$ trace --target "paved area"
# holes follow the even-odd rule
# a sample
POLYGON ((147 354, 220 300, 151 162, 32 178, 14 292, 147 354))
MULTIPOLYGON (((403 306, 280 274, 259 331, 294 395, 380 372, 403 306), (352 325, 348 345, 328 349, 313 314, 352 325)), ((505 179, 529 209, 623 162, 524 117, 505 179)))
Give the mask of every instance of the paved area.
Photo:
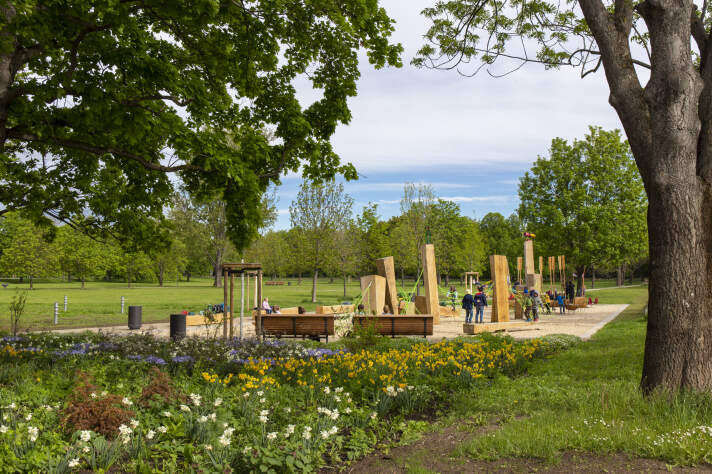
MULTIPOLYGON (((503 331, 517 339, 533 338, 551 334, 570 334, 586 339, 590 338, 598 330, 621 313, 629 305, 623 304, 601 304, 579 309, 574 312, 568 312, 562 315, 558 313, 558 309, 550 315, 541 315, 539 322, 532 325, 522 325, 521 328, 515 327, 510 327, 503 331)), ((441 318, 441 324, 435 326, 434 335, 428 339, 439 340, 444 337, 455 337, 463 333, 462 326, 464 322, 464 313, 461 317, 441 318)), ((491 321, 491 309, 486 307, 483 320, 487 323, 491 321)), ((509 316, 514 321, 512 311, 509 316)))
MULTIPOLYGON (((503 331, 517 339, 533 338, 551 334, 571 334, 585 339, 589 338, 602 327, 621 313, 628 306, 624 304, 599 304, 562 315, 555 311, 550 315, 542 315, 537 324, 509 327, 503 331)), ((463 334, 464 311, 460 310, 461 315, 456 317, 442 317, 439 325, 434 326, 434 335, 427 339, 436 341, 445 338, 456 337, 463 334)), ((66 333, 88 331, 99 331, 116 334, 127 334, 137 332, 129 330, 125 324, 124 326, 64 329, 53 331, 59 333, 66 333)), ((187 335, 207 336, 222 335, 222 326, 187 326, 187 335)), ((169 337, 169 323, 152 323, 143 325, 140 332, 147 332, 156 336, 169 337)), ((242 337, 255 337, 254 324, 252 318, 243 318, 242 337)), ((234 332, 235 336, 240 336, 240 322, 237 318, 234 322, 234 332)), ((484 322, 491 322, 491 309, 487 307, 484 314, 484 322)), ((513 321, 513 312, 511 316, 513 321)))

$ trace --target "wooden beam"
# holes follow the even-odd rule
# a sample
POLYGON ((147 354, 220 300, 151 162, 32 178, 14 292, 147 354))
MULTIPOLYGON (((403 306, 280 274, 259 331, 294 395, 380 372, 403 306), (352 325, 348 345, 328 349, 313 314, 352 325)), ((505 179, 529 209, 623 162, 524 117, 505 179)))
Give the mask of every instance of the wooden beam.
POLYGON ((439 324, 440 321, 439 298, 434 248, 433 244, 425 244, 421 246, 421 262, 423 270, 423 277, 426 300, 427 314, 433 315, 433 324, 439 324))

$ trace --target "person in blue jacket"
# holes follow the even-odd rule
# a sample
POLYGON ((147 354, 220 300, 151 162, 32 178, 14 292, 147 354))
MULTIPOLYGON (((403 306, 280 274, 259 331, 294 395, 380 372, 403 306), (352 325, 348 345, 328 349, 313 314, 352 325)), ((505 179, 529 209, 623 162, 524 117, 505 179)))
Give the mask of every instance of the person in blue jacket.
POLYGON ((560 312, 560 314, 565 314, 565 306, 564 299, 562 295, 563 294, 557 294, 556 298, 559 306, 560 312))
POLYGON ((468 288, 465 295, 462 300, 462 308, 465 309, 466 315, 465 324, 471 324, 473 315, 473 310, 474 300, 472 294, 468 288))
POLYGON ((475 294, 474 298, 474 304, 476 309, 475 320, 476 323, 483 323, 483 319, 484 307, 487 306, 487 298, 483 291, 483 289, 480 285, 478 288, 478 293, 475 294))

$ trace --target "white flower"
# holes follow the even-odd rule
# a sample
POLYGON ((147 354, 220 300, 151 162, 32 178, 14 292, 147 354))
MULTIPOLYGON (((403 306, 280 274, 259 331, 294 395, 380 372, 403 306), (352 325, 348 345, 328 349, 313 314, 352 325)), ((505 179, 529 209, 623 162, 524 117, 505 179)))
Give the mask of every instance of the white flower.
POLYGON ((346 414, 350 414, 352 411, 350 407, 346 407, 344 411, 345 411, 346 414))
POLYGON ((33 415, 32 413, 28 413, 25 417, 26 422, 31 420, 33 415))
POLYGON ((91 398, 94 399, 97 397, 96 393, 92 392, 90 395, 91 398))
POLYGON ((373 421, 374 420, 377 418, 377 413, 375 412, 373 412, 370 417, 373 421))
POLYGON ((222 428, 227 428, 228 424, 229 423, 224 422, 222 426, 224 427, 222 428))
POLYGON ((210 444, 206 444, 204 447, 206 450, 211 451, 213 449, 211 445, 210 444))
POLYGON ((90 448, 87 446, 86 446, 82 448, 82 452, 84 453, 88 453, 90 452, 90 448))
POLYGON ((133 405, 133 402, 129 399, 126 397, 125 396, 122 400, 122 403, 125 405, 129 406, 133 405))
POLYGON ((131 427, 135 429, 136 428, 139 426, 139 422, 137 420, 133 419, 131 419, 129 423, 130 423, 131 427))
POLYGON ((277 432, 272 432, 268 433, 267 436, 266 436, 268 440, 272 440, 276 439, 277 435, 277 432))
POLYGON ((0 425, 0 433, 4 433, 3 434, 7 432, 8 431, 8 427, 4 425, 0 425))
POLYGON ((259 391, 255 393, 259 396, 261 396, 265 393, 263 391, 259 391))
POLYGON ((102 397, 103 396, 107 396, 108 394, 108 392, 104 390, 104 391, 101 392, 102 397))
POLYGON ((249 392, 245 392, 243 395, 244 398, 248 398, 250 395, 250 393, 249 392))
POLYGON ((232 435, 235 430, 235 428, 230 427, 225 429, 223 434, 228 437, 232 436, 232 435))
POLYGON ((163 426, 159 426, 157 429, 158 432, 161 433, 166 433, 167 431, 167 427, 163 426))
POLYGON ((269 415, 269 410, 261 410, 260 415, 261 416, 265 416, 269 415))
POLYGON ((185 412, 189 412, 192 410, 187 405, 181 404, 180 407, 181 410, 185 412))
POLYGON ((171 417, 172 415, 172 413, 168 411, 163 411, 162 414, 164 417, 171 417))
POLYGON ((215 407, 219 407, 222 403, 223 402, 222 398, 216 398, 213 404, 215 407))
POLYGON ((9 415, 7 414, 3 414, 2 419, 5 421, 9 419, 9 415))
POLYGON ((285 409, 284 409, 286 413, 291 413, 291 411, 292 411, 290 407, 285 407, 285 409))
POLYGON ((331 435, 335 435, 338 431, 338 428, 335 426, 334 426, 329 430, 329 434, 331 435))
POLYGON ((224 435, 222 435, 218 440, 222 446, 227 446, 229 445, 231 441, 230 437, 228 437, 224 435))
POLYGON ((295 425, 291 424, 286 427, 286 436, 288 436, 294 433, 295 427, 295 425))
POLYGON ((70 468, 74 468, 78 466, 79 464, 79 460, 78 458, 74 458, 69 461, 68 466, 70 468))
POLYGON ((216 413, 211 413, 213 414, 208 415, 208 418, 212 421, 216 421, 216 413))
POLYGON ((152 440, 154 438, 155 434, 156 433, 152 430, 149 430, 146 435, 146 438, 150 440, 152 440))
POLYGON ((336 393, 341 393, 343 391, 343 387, 337 387, 335 390, 336 393))
POLYGON ((251 452, 252 448, 250 446, 246 446, 243 450, 243 454, 247 455, 251 452))
POLYGON ((408 385, 408 387, 406 387, 410 390, 413 390, 415 387, 412 385, 408 385))
POLYGON ((203 423, 207 422, 208 418, 207 416, 203 415, 204 416, 200 416, 197 420, 198 422, 203 423))
POLYGON ((268 419, 268 417, 266 416, 261 416, 263 415, 259 416, 259 421, 264 424, 267 423, 268 419))
POLYGON ((259 401, 261 403, 265 403, 266 401, 267 400, 263 397, 264 398, 260 398, 259 401))
POLYGON ((37 440, 38 436, 38 428, 32 426, 28 426, 28 430, 29 438, 31 442, 35 442, 37 440))
POLYGON ((16 405, 13 401, 12 404, 11 402, 9 406, 8 404, 8 408, 12 409, 13 411, 16 407, 16 405))
POLYGON ((336 402, 340 402, 341 400, 341 398, 337 395, 335 395, 334 398, 336 402))
POLYGON ((132 429, 124 424, 123 424, 118 427, 119 431, 122 436, 129 436, 133 431, 132 429))
POLYGON ((192 402, 195 406, 200 406, 201 402, 201 396, 197 394, 191 393, 189 396, 192 402))
POLYGON ((320 432, 322 439, 327 439, 329 436, 329 431, 325 430, 324 430, 320 432))
POLYGON ((325 394, 330 394, 331 390, 328 386, 326 387, 325 387, 323 391, 324 391, 325 394))
POLYGON ((83 430, 81 431, 80 432, 80 436, 81 441, 86 442, 90 441, 91 437, 91 431, 89 430, 83 430))
POLYGON ((339 416, 339 413, 337 409, 334 409, 329 415, 332 420, 337 420, 339 416))
POLYGON ((306 427, 305 427, 303 431, 302 436, 305 440, 307 440, 311 439, 311 434, 312 428, 308 426, 306 427))

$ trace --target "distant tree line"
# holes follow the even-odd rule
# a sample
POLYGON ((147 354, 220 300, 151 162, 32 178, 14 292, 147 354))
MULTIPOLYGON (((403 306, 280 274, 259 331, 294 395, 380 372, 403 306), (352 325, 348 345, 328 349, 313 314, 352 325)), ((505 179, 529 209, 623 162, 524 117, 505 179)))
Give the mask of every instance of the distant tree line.
POLYGON ((196 275, 213 275, 215 286, 220 286, 222 263, 242 259, 261 263, 267 278, 311 278, 313 302, 317 300, 318 276, 342 280, 345 294, 349 278, 376 272, 376 259, 392 254, 401 287, 412 285, 421 275, 419 247, 428 240, 435 245, 438 279, 445 286, 468 271, 479 271, 484 279, 489 277, 489 254, 507 255, 511 275, 517 275, 517 257, 522 255, 524 230, 536 233, 535 254, 546 256, 566 255, 569 273, 575 272, 581 285, 586 276, 617 274, 620 285, 626 272, 631 276, 636 268, 645 269, 648 256, 645 214, 647 203, 628 145, 617 130, 607 131, 592 127, 586 138, 571 143, 554 138, 548 157, 540 157, 520 181, 519 194, 521 203, 518 212, 507 217, 492 211, 480 219, 464 216, 456 203, 438 197, 430 185, 405 183, 400 203, 400 214, 384 220, 373 203, 354 213, 353 200, 339 183, 304 181, 289 209, 291 228, 272 231, 277 215, 275 190, 262 196, 262 221, 259 236, 241 253, 233 246, 223 201, 199 202, 183 192, 175 194, 166 215, 170 224, 170 244, 140 251, 111 240, 93 240, 69 225, 40 227, 14 212, 0 218, 0 275, 32 279, 60 275, 69 280, 120 279, 130 284, 135 281, 176 281, 196 275))

